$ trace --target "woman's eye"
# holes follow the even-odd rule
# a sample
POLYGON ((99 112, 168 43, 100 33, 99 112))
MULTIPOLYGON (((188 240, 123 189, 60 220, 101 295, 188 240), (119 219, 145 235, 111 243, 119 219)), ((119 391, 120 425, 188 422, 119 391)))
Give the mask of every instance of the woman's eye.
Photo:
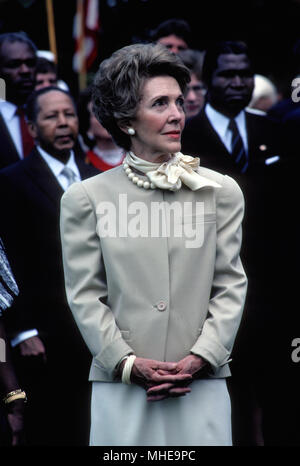
POLYGON ((184 98, 180 97, 177 101, 177 103, 180 107, 184 107, 184 102, 185 104, 184 98))
POLYGON ((161 99, 157 99, 154 103, 154 106, 162 106, 166 104, 167 103, 166 99, 162 98, 159 98, 161 99))

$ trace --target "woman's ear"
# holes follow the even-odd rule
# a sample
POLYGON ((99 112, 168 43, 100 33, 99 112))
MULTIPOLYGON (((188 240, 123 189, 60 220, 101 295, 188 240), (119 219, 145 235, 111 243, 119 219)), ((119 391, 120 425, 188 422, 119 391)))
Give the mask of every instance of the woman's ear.
POLYGON ((131 124, 131 122, 126 122, 128 123, 123 123, 119 124, 119 128, 126 134, 130 136, 133 136, 135 133, 135 131, 131 124))
POLYGON ((127 127, 127 132, 130 136, 134 136, 135 135, 135 131, 133 127, 129 127, 128 129, 127 127))

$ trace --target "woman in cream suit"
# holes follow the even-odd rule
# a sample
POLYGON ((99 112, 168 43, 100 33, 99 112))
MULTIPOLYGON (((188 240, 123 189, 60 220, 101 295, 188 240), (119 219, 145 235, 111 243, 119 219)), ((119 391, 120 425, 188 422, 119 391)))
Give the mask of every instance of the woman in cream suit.
POLYGON ((127 152, 123 165, 71 186, 61 200, 61 231, 66 289, 70 307, 80 330, 93 356, 90 374, 92 389, 90 445, 231 445, 231 409, 225 378, 230 375, 230 354, 240 322, 246 293, 247 281, 239 256, 244 205, 242 192, 233 179, 199 166, 199 159, 180 154, 180 139, 185 120, 184 93, 190 78, 188 70, 177 56, 158 44, 135 44, 119 50, 101 64, 94 81, 93 99, 95 116, 112 135, 116 143, 127 152))

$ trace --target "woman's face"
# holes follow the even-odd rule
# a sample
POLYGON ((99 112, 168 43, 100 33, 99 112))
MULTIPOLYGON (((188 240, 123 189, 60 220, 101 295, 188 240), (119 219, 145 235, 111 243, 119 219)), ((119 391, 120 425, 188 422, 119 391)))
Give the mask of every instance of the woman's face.
POLYGON ((184 98, 178 83, 173 77, 167 76, 159 76, 146 79, 141 90, 141 98, 135 119, 131 122, 136 134, 131 138, 132 142, 131 149, 135 155, 146 160, 154 162, 162 162, 169 159, 171 154, 178 152, 181 148, 181 134, 184 127, 185 120, 184 105, 184 98))

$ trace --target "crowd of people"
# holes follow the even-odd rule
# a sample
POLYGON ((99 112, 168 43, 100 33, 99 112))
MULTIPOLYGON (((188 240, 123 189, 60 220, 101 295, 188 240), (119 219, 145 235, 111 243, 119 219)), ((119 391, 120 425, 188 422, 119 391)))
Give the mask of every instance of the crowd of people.
POLYGON ((185 21, 176 19, 163 22, 151 35, 148 43, 128 45, 102 62, 91 86, 72 97, 67 84, 58 78, 56 64, 40 55, 37 47, 26 34, 17 32, 0 34, 0 77, 6 81, 6 99, 0 102, 0 255, 0 337, 8 349, 6 361, 0 361, 0 386, 3 405, 0 409, 0 445, 231 445, 299 445, 299 368, 291 358, 293 338, 300 336, 295 293, 298 244, 296 208, 299 103, 290 98, 284 100, 270 78, 256 74, 254 60, 245 42, 220 40, 203 51, 190 48, 190 28, 185 21), (209 214, 204 218, 204 242, 201 248, 188 250, 177 238, 155 239, 101 236, 100 202, 114 203, 122 192, 133 202, 145 203, 150 209, 151 202, 203 203, 209 214), (179 430, 178 415, 183 423, 179 430))

